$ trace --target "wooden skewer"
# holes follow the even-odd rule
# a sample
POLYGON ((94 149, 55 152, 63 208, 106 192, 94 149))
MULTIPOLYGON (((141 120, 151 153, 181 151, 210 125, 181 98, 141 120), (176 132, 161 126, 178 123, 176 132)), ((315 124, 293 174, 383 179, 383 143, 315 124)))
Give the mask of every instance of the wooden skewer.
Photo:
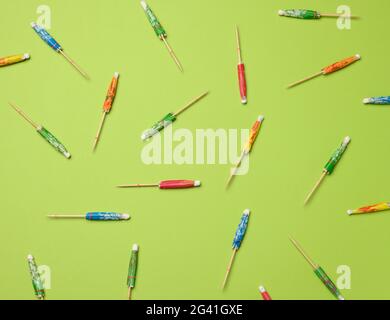
POLYGON ((175 118, 176 117, 188 109, 192 106, 197 102, 207 95, 208 95, 209 92, 206 92, 204 93, 190 102, 185 106, 174 114, 175 118))
POLYGON ((229 263, 225 277, 223 282, 222 289, 224 289, 226 285, 227 281, 231 271, 235 258, 238 251, 237 249, 234 249, 229 263))
POLYGON ((22 110, 15 105, 13 103, 9 102, 9 105, 18 113, 29 123, 36 129, 40 128, 39 127, 39 126, 32 121, 22 110))
POLYGON ((290 240, 297 249, 307 261, 312 267, 315 270, 319 268, 319 264, 318 266, 306 253, 297 241, 290 237, 290 240))
POLYGON ((243 63, 242 58, 241 48, 240 41, 241 43, 240 39, 240 35, 238 26, 236 26, 236 32, 237 44, 238 56, 239 60, 239 64, 242 64, 243 63))
POLYGON ((159 187, 159 184, 134 184, 130 185, 122 185, 116 186, 119 188, 134 188, 151 187, 159 187))
POLYGON ((49 218, 56 218, 60 219, 61 218, 78 219, 82 218, 85 219, 85 215, 58 215, 54 214, 52 215, 48 215, 49 218))
POLYGON ((178 66, 181 72, 183 72, 184 71, 182 66, 180 62, 175 54, 175 53, 169 44, 167 40, 164 36, 161 36, 161 40, 163 41, 167 48, 176 65, 178 66))
POLYGON ((97 132, 93 146, 93 150, 96 150, 97 145, 99 141, 100 137, 103 127, 107 113, 104 111, 103 110, 103 115, 97 132))
POLYGON ((76 64, 74 60, 69 57, 63 50, 59 50, 59 53, 63 55, 66 59, 70 63, 79 71, 81 75, 85 77, 87 79, 89 79, 89 76, 76 64))
POLYGON ((245 152, 242 152, 242 154, 239 160, 233 169, 232 168, 231 175, 230 174, 229 178, 227 182, 226 188, 228 188, 233 179, 237 172, 237 171, 239 168, 245 156, 245 152))
POLYGON ((320 13, 320 16, 325 17, 341 17, 355 19, 359 18, 357 16, 353 16, 341 14, 329 13, 320 13))
POLYGON ((293 83, 288 86, 287 88, 291 88, 298 85, 310 80, 317 77, 321 75, 323 75, 323 71, 319 72, 313 75, 306 78, 293 83))
POLYGON ((128 288, 128 300, 131 300, 132 287, 130 285, 128 288))
POLYGON ((312 190, 307 197, 304 204, 306 205, 310 200, 321 184, 325 178, 328 174, 328 172, 326 171, 324 171, 320 178, 312 190))

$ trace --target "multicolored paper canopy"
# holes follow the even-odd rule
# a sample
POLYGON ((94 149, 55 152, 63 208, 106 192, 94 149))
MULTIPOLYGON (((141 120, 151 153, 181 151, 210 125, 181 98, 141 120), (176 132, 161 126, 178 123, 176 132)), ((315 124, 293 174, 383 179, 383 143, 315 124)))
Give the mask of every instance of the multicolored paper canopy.
POLYGON ((148 19, 156 34, 159 38, 164 37, 164 38, 167 37, 167 34, 165 30, 155 15, 152 10, 146 2, 147 1, 142 0, 141 3, 141 5, 145 12, 148 19))
POLYGON ((153 125, 152 128, 147 130, 142 134, 141 139, 145 141, 146 140, 152 137, 162 130, 170 125, 177 120, 176 116, 172 113, 168 113, 163 119, 153 125))
POLYGON ((131 297, 132 289, 135 288, 136 282, 136 277, 138 265, 138 258, 139 246, 136 244, 134 244, 132 250, 129 266, 128 271, 127 283, 128 289, 128 299, 131 300, 131 297))
POLYGON ((390 105, 390 96, 383 96, 379 97, 375 97, 365 98, 363 101, 364 104, 382 105, 390 105))
POLYGON ((27 53, 23 54, 22 54, 10 56, 2 58, 0 58, 0 67, 2 67, 14 64, 25 61, 30 59, 30 55, 27 53))
POLYGON ((72 158, 71 157, 71 154, 67 151, 66 147, 52 134, 46 129, 44 127, 40 126, 37 129, 37 131, 51 146, 68 159, 72 158))
POLYGON ((105 113, 109 113, 111 111, 115 97, 116 97, 117 87, 118 87, 119 73, 117 72, 115 72, 107 92, 106 98, 103 105, 103 110, 105 113))
POLYGON ((352 210, 348 210, 347 214, 351 215, 364 214, 368 214, 380 212, 390 210, 390 202, 384 202, 378 204, 364 207, 352 210))
POLYGON ((50 46, 51 48, 57 52, 58 52, 63 49, 62 48, 60 44, 46 31, 46 29, 41 26, 40 26, 33 22, 32 21, 31 26, 34 30, 44 42, 50 46))
POLYGON ((301 19, 319 19, 321 18, 321 14, 318 12, 313 10, 297 9, 287 9, 283 10, 279 10, 278 14, 281 16, 296 18, 301 19))
POLYGON ((136 277, 138 262, 138 256, 139 248, 137 244, 136 243, 133 247, 132 251, 129 265, 127 283, 128 287, 134 288, 136 283, 136 277))
POLYGON ((239 250, 241 246, 243 240, 246 233, 249 221, 250 211, 248 208, 247 210, 245 210, 241 219, 241 221, 237 229, 234 240, 233 241, 233 245, 232 245, 234 250, 239 250))
POLYGON ((266 287, 260 286, 259 289, 259 291, 263 298, 263 300, 267 301, 271 301, 272 299, 270 295, 266 289, 264 288, 266 287))
POLYGON ((265 118, 263 115, 259 116, 257 120, 254 124, 251 129, 249 138, 244 148, 244 152, 245 154, 249 154, 251 151, 260 131, 261 127, 262 124, 265 118))
POLYGON ((37 298, 41 300, 45 299, 45 288, 38 270, 38 267, 33 256, 29 254, 27 258, 29 270, 31 275, 34 292, 37 298))
POLYGON ((153 187, 157 187, 160 189, 166 190, 171 189, 184 189, 200 187, 201 186, 201 182, 197 180, 167 180, 165 181, 161 181, 160 183, 156 184, 139 184, 121 185, 117 187, 122 188, 140 188, 153 187))
POLYGON ((346 137, 341 145, 335 152, 332 156, 331 158, 325 166, 324 169, 329 175, 333 173, 336 166, 339 162, 341 158, 345 152, 351 140, 351 138, 350 137, 346 137))
POLYGON ((326 75, 333 73, 342 69, 348 66, 361 59, 361 56, 358 54, 355 55, 347 58, 328 66, 322 69, 323 74, 326 75))

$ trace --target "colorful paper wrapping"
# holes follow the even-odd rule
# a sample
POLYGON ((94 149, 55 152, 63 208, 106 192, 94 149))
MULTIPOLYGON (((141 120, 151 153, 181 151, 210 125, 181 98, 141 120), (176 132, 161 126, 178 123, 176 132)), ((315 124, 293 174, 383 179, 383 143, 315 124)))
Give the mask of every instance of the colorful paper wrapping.
POLYGON ((235 250, 239 250, 240 248, 246 232, 247 230, 248 225, 249 221, 250 211, 248 208, 247 210, 245 210, 240 223, 237 229, 234 240, 233 241, 233 249, 235 250))
POLYGON ((325 166, 324 169, 329 175, 333 173, 335 168, 337 164, 340 160, 342 156, 345 152, 351 140, 351 138, 350 137, 346 137, 341 145, 335 152, 329 161, 325 166))
POLYGON ((129 216, 127 215, 115 213, 101 212, 91 212, 86 214, 86 219, 92 221, 111 221, 128 220, 129 218, 129 216))
POLYGON ((363 101, 364 104, 384 105, 390 105, 390 96, 383 96, 379 97, 375 97, 365 98, 363 101))
POLYGON ((341 61, 335 63, 322 69, 323 74, 325 75, 330 74, 344 68, 361 59, 361 58, 359 54, 356 54, 356 55, 345 59, 341 61))
POLYGON ((321 14, 318 12, 313 10, 297 9, 287 9, 285 10, 279 10, 279 15, 289 17, 301 19, 319 19, 321 18, 321 14))
POLYGON ((324 270, 320 267, 319 267, 313 271, 315 272, 315 273, 318 277, 333 295, 339 300, 345 300, 336 286, 329 277, 324 270))
POLYGON ((186 180, 170 180, 166 181, 162 181, 159 186, 160 189, 182 189, 198 187, 202 184, 201 183, 200 181, 186 180))
POLYGON ((138 255, 139 249, 138 245, 134 245, 133 247, 129 265, 127 281, 127 286, 130 288, 134 288, 136 283, 136 277, 138 261, 138 255))
POLYGON ((159 38, 163 38, 162 37, 166 38, 167 36, 166 32, 151 9, 145 1, 141 1, 141 5, 143 8, 149 21, 153 28, 156 34, 159 38))
POLYGON ((119 74, 120 73, 116 72, 113 77, 109 87, 103 107, 103 109, 105 113, 109 113, 112 107, 116 94, 118 85, 119 74))
POLYGON ((14 64, 28 60, 30 57, 30 56, 27 52, 26 54, 22 54, 10 56, 2 58, 0 58, 0 67, 6 66, 14 64))
POLYGON ((258 119, 252 127, 250 133, 249 139, 244 149, 245 154, 249 154, 253 146, 258 135, 262 124, 264 120, 264 116, 259 116, 258 119))
POLYGON ((65 147, 55 136, 51 134, 48 130, 41 126, 40 125, 37 129, 37 132, 59 152, 64 155, 67 159, 71 158, 71 154, 69 153, 65 147))
POLYGON ((259 288, 259 292, 260 292, 263 298, 263 300, 267 301, 271 301, 272 299, 270 295, 267 291, 263 286, 260 286, 259 288))
POLYGON ((35 31, 40 37, 43 41, 47 43, 52 49, 58 52, 58 51, 62 50, 62 48, 58 42, 42 27, 33 22, 31 25, 32 27, 35 31))
POLYGON ((173 113, 169 113, 160 121, 155 124, 152 128, 147 130, 142 134, 141 138, 142 140, 146 140, 157 134, 157 133, 161 131, 165 128, 173 123, 177 119, 175 115, 173 113))
POLYGON ((35 294, 38 299, 44 299, 45 297, 45 291, 44 286, 39 273, 38 270, 34 257, 30 254, 27 258, 29 268, 32 279, 32 282, 35 294))
POLYGON ((350 215, 361 214, 366 214, 379 212, 383 211, 390 210, 390 203, 388 202, 385 202, 374 205, 365 207, 364 207, 357 209, 352 210, 348 210, 348 214, 350 215))
POLYGON ((239 64, 238 66, 238 70, 239 84, 241 100, 242 104, 247 104, 247 86, 245 69, 245 65, 243 64, 239 64))

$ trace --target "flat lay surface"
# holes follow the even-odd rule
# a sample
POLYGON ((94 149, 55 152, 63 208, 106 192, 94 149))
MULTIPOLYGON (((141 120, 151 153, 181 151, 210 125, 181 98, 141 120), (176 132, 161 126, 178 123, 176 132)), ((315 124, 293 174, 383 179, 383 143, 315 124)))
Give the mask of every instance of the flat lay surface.
POLYGON ((32 253, 38 265, 47 265, 51 271, 51 289, 47 291, 47 299, 126 299, 128 265, 133 244, 139 244, 137 285, 132 293, 133 299, 262 299, 257 287, 264 284, 273 299, 333 299, 331 295, 315 276, 310 267, 289 241, 293 236, 336 283, 338 266, 348 266, 351 271, 351 290, 340 290, 346 299, 388 299, 390 256, 388 249, 390 216, 387 212, 363 216, 348 216, 346 210, 389 200, 389 106, 367 106, 361 102, 366 97, 390 95, 388 76, 388 44, 385 40, 390 3, 383 0, 365 1, 349 0, 347 4, 359 19, 352 20, 350 30, 339 30, 336 18, 301 20, 278 16, 278 9, 305 8, 334 14, 343 2, 334 0, 308 1, 257 0, 213 1, 148 0, 149 4, 167 32, 169 41, 185 71, 181 73, 152 29, 139 2, 135 0, 31 1, 14 0, 3 3, 0 15, 0 57, 29 52, 30 60, 0 69, 0 103, 1 193, 0 250, 1 272, 0 299, 34 299, 26 257, 32 253), (162 164, 145 164, 140 154, 148 143, 141 140, 141 133, 170 112, 174 112, 205 91, 211 93, 178 117, 172 129, 189 129, 195 141, 195 131, 201 129, 249 129, 260 114, 266 117, 251 154, 249 174, 235 177, 229 189, 224 188, 233 163, 221 163, 217 155, 215 164, 178 164, 165 159, 162 164), (50 49, 35 33, 30 24, 39 18, 38 7, 43 4, 51 8, 51 34, 90 77, 87 81, 59 54, 50 49), (55 151, 7 103, 14 102, 38 124, 42 124, 64 144, 72 155, 70 161, 55 151), (303 205, 305 198, 319 177, 325 164, 347 135, 352 141, 333 174, 327 178, 307 206, 303 205), (232 241, 243 211, 251 208, 249 227, 224 291, 221 286, 232 251, 232 241), (117 184, 154 183, 171 179, 201 180, 202 187, 187 190, 117 189, 117 184), (84 214, 93 211, 128 213, 132 219, 120 222, 97 222, 81 220, 50 220, 48 214, 84 214), (115 71, 120 73, 117 95, 95 152, 92 148, 108 86, 115 71), (356 54, 361 54, 361 60, 336 73, 319 77, 290 90, 286 85, 320 71, 324 67, 356 54), (237 75, 236 24, 240 28, 242 56, 245 63, 248 89, 248 105, 241 104, 237 75))

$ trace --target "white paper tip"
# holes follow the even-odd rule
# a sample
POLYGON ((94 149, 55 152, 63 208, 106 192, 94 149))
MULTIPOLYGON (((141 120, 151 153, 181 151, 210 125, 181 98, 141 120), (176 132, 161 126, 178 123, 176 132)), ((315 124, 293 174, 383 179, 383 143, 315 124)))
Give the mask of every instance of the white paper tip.
POLYGON ((264 287, 262 285, 261 287, 260 285, 259 290, 261 293, 265 293, 266 291, 264 287))
POLYGON ((195 181, 194 184, 195 187, 200 187, 201 185, 201 181, 195 181))
POLYGON ((132 251, 137 252, 139 251, 139 247, 138 244, 134 244, 132 250, 132 251))

